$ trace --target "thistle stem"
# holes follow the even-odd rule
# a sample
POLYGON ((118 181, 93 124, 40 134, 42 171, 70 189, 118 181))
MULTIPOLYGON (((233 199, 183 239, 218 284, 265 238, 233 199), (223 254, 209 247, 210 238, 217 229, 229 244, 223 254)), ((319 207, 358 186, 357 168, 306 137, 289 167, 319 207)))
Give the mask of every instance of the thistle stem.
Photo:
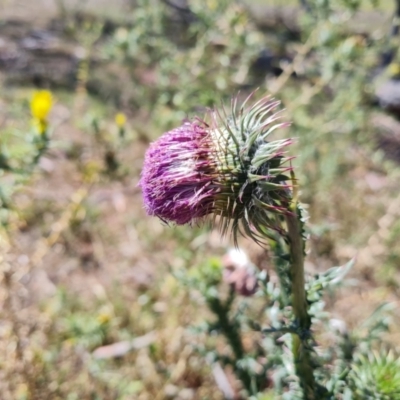
POLYGON ((292 349, 295 365, 296 374, 299 377, 305 400, 312 400, 316 399, 316 387, 311 358, 311 350, 309 344, 311 321, 308 311, 307 301, 305 288, 304 269, 304 241, 301 230, 300 217, 300 211, 299 214, 286 215, 286 220, 288 232, 289 248, 291 263, 290 267, 291 279, 291 301, 296 324, 298 327, 298 333, 292 335, 293 344, 292 349))

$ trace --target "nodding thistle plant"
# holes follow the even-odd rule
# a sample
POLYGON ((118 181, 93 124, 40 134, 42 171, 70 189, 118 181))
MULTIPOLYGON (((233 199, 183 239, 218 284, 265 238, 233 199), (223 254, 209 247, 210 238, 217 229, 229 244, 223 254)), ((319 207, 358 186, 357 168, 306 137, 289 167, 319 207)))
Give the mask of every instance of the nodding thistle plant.
POLYGON ((288 122, 280 122, 279 102, 266 97, 249 106, 252 94, 239 106, 236 98, 232 100, 230 114, 225 111, 210 110, 208 122, 197 118, 166 133, 151 145, 146 154, 140 183, 143 193, 145 207, 148 214, 157 216, 164 221, 179 224, 195 222, 209 215, 219 218, 220 227, 224 234, 231 230, 236 243, 239 232, 261 244, 270 242, 284 262, 290 261, 290 267, 284 273, 277 268, 281 281, 290 281, 289 287, 284 290, 288 295, 287 304, 292 306, 294 318, 291 325, 285 329, 292 334, 292 348, 296 372, 306 399, 316 399, 318 390, 314 377, 311 356, 312 351, 311 324, 306 297, 304 277, 304 240, 301 210, 296 201, 296 181, 291 162, 285 151, 294 139, 270 140, 271 133, 280 128, 288 126, 288 122))

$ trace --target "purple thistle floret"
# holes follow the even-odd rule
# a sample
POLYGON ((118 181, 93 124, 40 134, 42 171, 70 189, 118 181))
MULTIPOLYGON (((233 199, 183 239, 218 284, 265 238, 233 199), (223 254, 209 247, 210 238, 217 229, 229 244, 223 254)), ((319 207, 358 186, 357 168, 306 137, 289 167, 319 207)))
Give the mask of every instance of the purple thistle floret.
POLYGON ((236 99, 232 100, 231 115, 213 110, 209 114, 211 118, 209 123, 198 119, 185 123, 180 127, 166 133, 151 145, 146 154, 140 183, 143 193, 145 208, 148 214, 157 216, 164 221, 179 224, 190 223, 211 214, 219 218, 222 233, 226 233, 231 226, 236 243, 238 231, 257 240, 267 237, 274 238, 274 232, 282 233, 282 216, 292 212, 290 206, 292 199, 292 184, 290 158, 285 156, 284 148, 292 143, 292 139, 267 141, 268 136, 277 129, 289 125, 285 123, 276 123, 280 116, 274 111, 280 103, 265 97, 246 109, 251 94, 239 108, 236 99))
POLYGON ((140 183, 143 193, 145 208, 148 214, 157 216, 165 221, 172 221, 178 224, 184 224, 207 215, 211 212, 217 188, 213 183, 215 176, 215 168, 210 159, 209 155, 212 150, 206 125, 200 121, 186 122, 180 127, 166 133, 155 142, 151 144, 146 154, 144 166, 140 183))

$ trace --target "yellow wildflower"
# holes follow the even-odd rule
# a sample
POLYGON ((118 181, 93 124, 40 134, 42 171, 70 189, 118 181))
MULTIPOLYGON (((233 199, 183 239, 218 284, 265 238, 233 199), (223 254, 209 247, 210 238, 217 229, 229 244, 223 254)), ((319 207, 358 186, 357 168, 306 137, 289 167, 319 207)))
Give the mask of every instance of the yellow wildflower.
POLYGON ((125 126, 127 119, 124 113, 118 112, 115 117, 115 121, 116 125, 120 128, 123 128, 125 126))
POLYGON ((396 78, 400 76, 400 64, 395 62, 393 62, 387 67, 388 73, 389 71, 389 76, 392 78, 396 78))
POLYGON ((40 90, 42 91, 37 91, 33 94, 30 105, 31 109, 32 116, 43 124, 47 119, 49 113, 52 107, 53 101, 51 92, 46 90, 40 90))
POLYGON ((106 324, 110 322, 112 318, 112 315, 110 313, 106 312, 103 312, 99 314, 96 319, 97 319, 97 322, 102 325, 106 324))

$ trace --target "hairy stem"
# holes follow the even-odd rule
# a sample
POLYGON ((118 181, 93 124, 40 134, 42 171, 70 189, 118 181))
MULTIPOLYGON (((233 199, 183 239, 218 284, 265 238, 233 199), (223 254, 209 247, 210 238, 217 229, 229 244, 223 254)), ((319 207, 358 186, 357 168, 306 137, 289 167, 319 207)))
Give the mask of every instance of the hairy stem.
POLYGON ((308 308, 305 288, 304 269, 304 241, 301 229, 300 217, 301 219, 300 210, 298 214, 287 215, 286 220, 288 231, 288 235, 291 265, 290 264, 291 282, 291 301, 296 324, 298 327, 298 333, 292 335, 293 345, 292 349, 294 358, 296 373, 300 380, 304 395, 304 400, 311 400, 316 399, 316 386, 313 371, 311 356, 311 348, 309 344, 310 335, 311 319, 308 313, 308 308))

